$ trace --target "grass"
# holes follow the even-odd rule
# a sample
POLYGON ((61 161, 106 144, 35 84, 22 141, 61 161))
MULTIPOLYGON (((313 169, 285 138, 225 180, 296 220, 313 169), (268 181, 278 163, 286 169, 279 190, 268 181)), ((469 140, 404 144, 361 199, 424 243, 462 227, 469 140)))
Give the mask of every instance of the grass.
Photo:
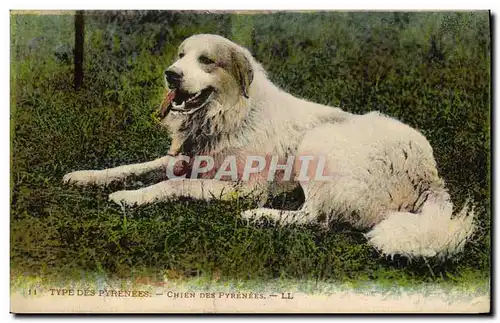
MULTIPOLYGON (((143 12, 136 16, 88 15, 86 19, 84 87, 78 92, 72 89, 73 16, 69 15, 12 15, 11 20, 12 36, 11 103, 11 268, 16 276, 43 276, 61 279, 80 278, 86 273, 122 278, 145 274, 176 279, 217 276, 227 280, 248 281, 278 279, 354 282, 374 281, 384 286, 395 284, 406 286, 428 282, 461 285, 490 279, 490 46, 488 13, 325 13, 311 14, 281 13, 270 15, 207 15, 165 12, 143 12), (60 181, 66 172, 82 169, 96 169, 149 160, 164 155, 170 144, 168 132, 160 128, 152 115, 161 100, 163 70, 172 60, 177 46, 186 36, 203 32, 217 33, 232 38, 248 47, 267 69, 272 80, 295 95, 357 113, 379 110, 420 129, 433 145, 441 176, 447 181, 454 202, 459 206, 469 197, 476 203, 479 231, 458 257, 444 262, 429 260, 385 259, 364 242, 363 233, 341 223, 326 233, 314 225, 281 227, 272 222, 248 224, 237 217, 239 211, 252 207, 253 201, 204 202, 185 200, 124 210, 106 200, 107 195, 118 189, 137 187, 154 181, 154 173, 107 188, 79 188, 63 186, 60 181)), ((275 197, 271 203, 278 206, 292 208, 300 204, 300 192, 275 197)))

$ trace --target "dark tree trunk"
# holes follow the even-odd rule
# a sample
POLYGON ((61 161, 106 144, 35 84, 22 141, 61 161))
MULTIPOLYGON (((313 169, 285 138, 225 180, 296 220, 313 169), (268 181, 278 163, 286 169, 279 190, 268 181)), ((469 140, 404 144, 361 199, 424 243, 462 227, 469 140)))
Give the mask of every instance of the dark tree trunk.
POLYGON ((77 91, 82 86, 83 78, 83 66, 84 44, 84 14, 82 10, 78 10, 75 15, 75 38, 74 61, 74 86, 77 91))

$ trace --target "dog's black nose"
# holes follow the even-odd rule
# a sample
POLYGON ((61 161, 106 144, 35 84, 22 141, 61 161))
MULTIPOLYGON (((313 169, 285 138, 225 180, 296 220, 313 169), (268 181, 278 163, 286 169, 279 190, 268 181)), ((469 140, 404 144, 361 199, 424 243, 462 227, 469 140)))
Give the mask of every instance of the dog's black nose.
POLYGON ((170 70, 166 70, 165 72, 165 76, 167 81, 169 85, 169 87, 178 87, 180 84, 182 77, 182 75, 174 71, 170 70))

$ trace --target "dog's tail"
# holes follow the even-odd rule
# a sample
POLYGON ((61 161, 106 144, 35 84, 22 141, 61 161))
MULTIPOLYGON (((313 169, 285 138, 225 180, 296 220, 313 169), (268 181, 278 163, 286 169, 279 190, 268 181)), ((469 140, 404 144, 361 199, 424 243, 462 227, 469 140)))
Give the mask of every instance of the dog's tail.
POLYGON ((370 244, 387 256, 402 255, 409 258, 420 257, 436 257, 443 258, 462 251, 466 242, 471 236, 475 229, 473 208, 469 208, 468 201, 457 214, 453 216, 453 205, 447 192, 443 191, 430 193, 422 207, 420 213, 398 212, 389 212, 386 218, 376 225, 366 235, 370 244))

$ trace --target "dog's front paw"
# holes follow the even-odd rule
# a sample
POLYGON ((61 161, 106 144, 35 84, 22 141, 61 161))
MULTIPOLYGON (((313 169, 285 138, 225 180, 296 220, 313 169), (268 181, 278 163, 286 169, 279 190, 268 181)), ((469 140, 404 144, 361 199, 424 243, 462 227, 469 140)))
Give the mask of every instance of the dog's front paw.
POLYGON ((62 180, 64 184, 73 184, 82 186, 87 185, 96 184, 98 181, 98 171, 90 170, 83 170, 81 171, 77 171, 69 173, 64 176, 62 180))
POLYGON ((140 190, 125 190, 119 191, 113 193, 109 195, 109 200, 121 206, 138 206, 151 203, 154 200, 148 198, 148 194, 140 190))
POLYGON ((128 191, 124 190, 122 191, 118 191, 110 194, 108 199, 113 202, 121 206, 133 206, 138 203, 138 198, 135 196, 134 191, 128 191))

